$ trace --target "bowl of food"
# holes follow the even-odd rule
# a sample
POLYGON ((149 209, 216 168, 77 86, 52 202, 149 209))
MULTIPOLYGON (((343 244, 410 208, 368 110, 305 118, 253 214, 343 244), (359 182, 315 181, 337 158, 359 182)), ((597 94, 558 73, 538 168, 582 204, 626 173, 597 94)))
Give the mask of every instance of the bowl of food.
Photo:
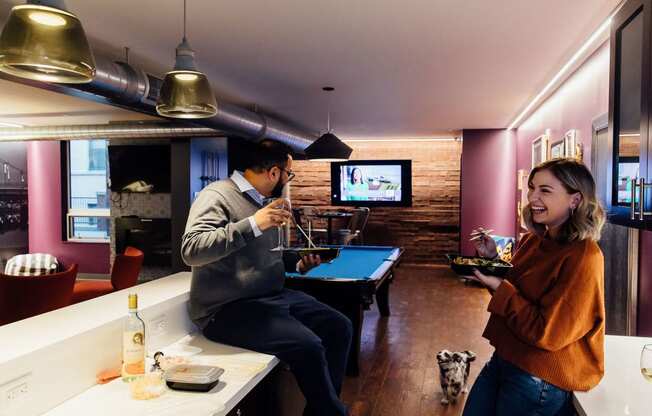
POLYGON ((499 259, 490 259, 474 256, 464 256, 456 254, 447 254, 452 270, 461 275, 473 275, 473 270, 476 269, 484 274, 500 277, 504 277, 513 266, 509 263, 499 259))

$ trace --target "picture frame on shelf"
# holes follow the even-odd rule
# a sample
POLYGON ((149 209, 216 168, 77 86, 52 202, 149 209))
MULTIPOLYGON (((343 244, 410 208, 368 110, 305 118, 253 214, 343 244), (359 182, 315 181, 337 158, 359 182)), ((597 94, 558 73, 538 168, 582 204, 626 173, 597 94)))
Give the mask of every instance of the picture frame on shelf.
POLYGON ((544 162, 548 159, 548 154, 549 138, 547 134, 543 134, 535 139, 532 143, 531 151, 532 153, 532 168, 544 162))
POLYGON ((550 149, 550 159, 560 158, 565 157, 565 139, 564 141, 563 139, 559 141, 551 144, 550 149))
POLYGON ((582 146, 578 139, 578 134, 576 129, 572 129, 567 132, 563 135, 564 149, 564 156, 577 159, 581 161, 583 158, 583 151, 582 146))

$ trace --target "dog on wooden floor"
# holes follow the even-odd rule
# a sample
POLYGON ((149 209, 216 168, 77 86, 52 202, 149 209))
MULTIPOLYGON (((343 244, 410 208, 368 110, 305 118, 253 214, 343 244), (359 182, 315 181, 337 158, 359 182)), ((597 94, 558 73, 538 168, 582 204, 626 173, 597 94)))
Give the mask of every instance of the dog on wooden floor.
POLYGON ((471 363, 476 358, 476 354, 471 351, 452 352, 448 350, 442 350, 436 355, 440 371, 440 379, 443 395, 441 402, 444 405, 451 403, 455 403, 460 393, 466 393, 469 391, 467 384, 471 363))

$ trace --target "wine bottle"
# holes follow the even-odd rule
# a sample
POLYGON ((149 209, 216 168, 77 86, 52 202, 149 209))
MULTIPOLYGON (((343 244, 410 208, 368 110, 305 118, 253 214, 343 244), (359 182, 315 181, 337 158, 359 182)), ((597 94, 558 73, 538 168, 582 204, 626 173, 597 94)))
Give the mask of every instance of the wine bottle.
POLYGON ((138 307, 138 301, 137 294, 129 294, 128 301, 129 312, 124 324, 123 335, 122 364, 122 380, 129 381, 136 377, 145 373, 145 326, 137 311, 138 307))

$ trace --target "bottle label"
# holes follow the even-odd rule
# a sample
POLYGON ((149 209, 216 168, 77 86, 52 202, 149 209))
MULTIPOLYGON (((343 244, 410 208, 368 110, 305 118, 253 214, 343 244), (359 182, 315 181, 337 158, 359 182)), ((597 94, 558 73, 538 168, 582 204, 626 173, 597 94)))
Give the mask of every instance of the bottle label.
POLYGON ((131 375, 144 374, 145 370, 145 358, 144 333, 140 331, 127 331, 123 333, 123 375, 126 374, 131 375))

